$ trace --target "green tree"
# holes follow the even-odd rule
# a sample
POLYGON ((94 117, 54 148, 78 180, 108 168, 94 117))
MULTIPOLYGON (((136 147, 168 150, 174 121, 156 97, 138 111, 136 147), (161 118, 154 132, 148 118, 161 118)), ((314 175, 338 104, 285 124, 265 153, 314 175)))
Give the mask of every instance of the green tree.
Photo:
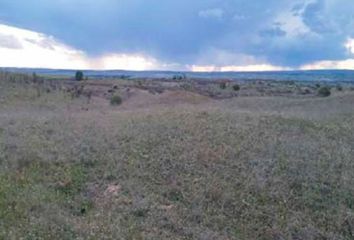
POLYGON ((82 81, 84 79, 84 75, 82 71, 76 71, 75 78, 77 81, 82 81))

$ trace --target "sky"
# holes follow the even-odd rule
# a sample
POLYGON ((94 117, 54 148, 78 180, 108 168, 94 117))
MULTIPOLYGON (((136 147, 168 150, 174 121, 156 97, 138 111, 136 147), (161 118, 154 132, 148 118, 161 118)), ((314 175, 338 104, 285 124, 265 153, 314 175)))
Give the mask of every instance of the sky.
POLYGON ((187 0, 58 0, 54 1, 42 0, 0 0, 0 67, 31 67, 71 69, 98 69, 209 71, 252 71, 314 69, 354 69, 354 0, 187 0))

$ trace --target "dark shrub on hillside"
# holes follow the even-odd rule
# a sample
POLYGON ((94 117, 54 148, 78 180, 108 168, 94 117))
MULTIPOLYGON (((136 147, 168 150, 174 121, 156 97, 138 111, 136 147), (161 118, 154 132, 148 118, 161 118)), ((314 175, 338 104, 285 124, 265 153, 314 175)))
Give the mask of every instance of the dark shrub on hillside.
POLYGON ((32 74, 32 81, 36 83, 38 79, 38 77, 36 73, 34 71, 32 74))
POLYGON ((331 91, 330 87, 326 86, 322 87, 318 90, 318 95, 322 97, 327 97, 331 95, 331 91))
POLYGON ((116 95, 112 96, 112 97, 110 101, 111 105, 116 106, 120 105, 122 102, 122 98, 120 96, 116 95))
POLYGON ((175 75, 171 78, 174 80, 182 80, 187 78, 185 74, 177 74, 179 75, 175 75))
POLYGON ((124 79, 129 79, 131 77, 128 75, 120 75, 119 78, 124 79))
POLYGON ((226 82, 221 82, 219 85, 220 88, 222 89, 226 89, 227 85, 226 82))
POLYGON ((76 71, 75 76, 75 80, 80 81, 82 81, 84 79, 84 75, 82 71, 76 71))
POLYGON ((236 84, 234 85, 233 86, 233 90, 235 91, 239 91, 241 89, 240 85, 236 84))
POLYGON ((341 85, 337 85, 336 88, 338 91, 343 91, 343 87, 341 85))

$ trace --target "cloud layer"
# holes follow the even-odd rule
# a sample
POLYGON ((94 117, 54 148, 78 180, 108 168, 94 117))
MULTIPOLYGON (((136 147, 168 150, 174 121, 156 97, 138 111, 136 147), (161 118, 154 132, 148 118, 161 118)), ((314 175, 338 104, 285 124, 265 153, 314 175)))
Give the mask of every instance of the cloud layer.
MULTIPOLYGON (((120 66, 128 68, 145 69, 213 69, 217 70, 230 69, 294 69, 325 66, 331 68, 340 67, 350 68, 354 57, 354 5, 352 0, 259 0, 255 1, 237 0, 119 0, 71 0, 49 1, 45 0, 9 1, 0 0, 0 20, 6 25, 17 26, 17 29, 29 29, 36 37, 25 40, 0 28, 0 50, 3 55, 26 49, 29 58, 31 53, 28 49, 39 51, 45 56, 58 52, 58 62, 69 62, 76 67, 103 68, 120 66)), ((13 56, 7 63, 15 63, 17 57, 13 56)), ((45 66, 45 62, 37 65, 45 66)))
POLYGON ((163 68, 164 66, 159 64, 157 60, 139 55, 113 54, 96 57, 90 57, 83 51, 75 49, 67 45, 62 43, 51 36, 31 31, 0 24, 0 67, 25 67, 36 68, 34 67, 47 68, 76 69, 116 69, 139 70, 154 69, 163 68))

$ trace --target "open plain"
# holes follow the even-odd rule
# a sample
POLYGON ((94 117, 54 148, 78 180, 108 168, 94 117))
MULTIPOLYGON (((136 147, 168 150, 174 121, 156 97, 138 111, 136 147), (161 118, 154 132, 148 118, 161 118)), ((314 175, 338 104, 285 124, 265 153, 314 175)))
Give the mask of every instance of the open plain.
POLYGON ((20 74, 0 73, 0 239, 226 239, 354 239, 354 92, 348 87, 332 87, 330 97, 318 96, 318 86, 267 81, 239 83, 240 90, 229 82, 201 83, 197 81, 119 80, 90 80, 83 82, 43 80, 20 74), (119 96, 120 101, 112 102, 113 96, 119 96))

